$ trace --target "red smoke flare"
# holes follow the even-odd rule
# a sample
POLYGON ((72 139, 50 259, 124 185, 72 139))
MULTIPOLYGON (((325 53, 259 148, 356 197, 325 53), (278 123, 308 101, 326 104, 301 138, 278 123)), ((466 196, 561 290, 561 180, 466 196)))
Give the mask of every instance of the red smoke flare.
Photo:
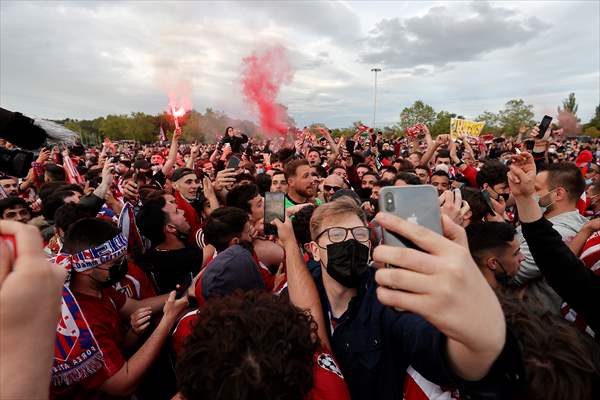
POLYGON ((255 107, 259 114, 259 120, 262 130, 267 134, 278 133, 284 135, 288 132, 289 118, 285 107, 276 102, 281 86, 289 84, 292 80, 294 72, 288 60, 285 49, 280 45, 260 52, 255 52, 251 55, 243 59, 243 93, 248 103, 255 107))

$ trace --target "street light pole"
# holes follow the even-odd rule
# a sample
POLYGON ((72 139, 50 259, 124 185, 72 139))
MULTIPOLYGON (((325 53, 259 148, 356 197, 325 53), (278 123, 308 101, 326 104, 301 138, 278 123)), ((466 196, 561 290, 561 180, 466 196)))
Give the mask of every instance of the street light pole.
POLYGON ((382 72, 380 68, 372 68, 370 72, 374 72, 374 100, 373 121, 373 126, 374 130, 376 126, 376 119, 377 99, 377 76, 378 72, 382 72))

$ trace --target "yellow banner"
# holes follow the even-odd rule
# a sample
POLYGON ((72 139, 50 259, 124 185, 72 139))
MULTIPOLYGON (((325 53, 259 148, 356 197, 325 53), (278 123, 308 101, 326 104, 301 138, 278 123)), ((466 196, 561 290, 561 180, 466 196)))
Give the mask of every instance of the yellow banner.
POLYGON ((461 119, 455 118, 451 118, 450 127, 450 133, 452 138, 455 139, 459 138, 463 134, 473 137, 478 137, 481 133, 486 122, 477 122, 461 119))

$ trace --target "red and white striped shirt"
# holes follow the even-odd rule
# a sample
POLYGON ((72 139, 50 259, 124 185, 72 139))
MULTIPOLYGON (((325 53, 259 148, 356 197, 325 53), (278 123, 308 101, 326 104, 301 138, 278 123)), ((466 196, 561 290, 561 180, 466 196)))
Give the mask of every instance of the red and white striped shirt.
MULTIPOLYGON (((590 268, 596 275, 600 276, 600 232, 596 232, 589 237, 584 246, 580 257, 586 267, 590 268)), ((567 303, 563 303, 561 307, 561 313, 565 319, 573 323, 577 328, 595 338, 595 333, 587 324, 583 317, 577 314, 575 310, 571 309, 567 303)))

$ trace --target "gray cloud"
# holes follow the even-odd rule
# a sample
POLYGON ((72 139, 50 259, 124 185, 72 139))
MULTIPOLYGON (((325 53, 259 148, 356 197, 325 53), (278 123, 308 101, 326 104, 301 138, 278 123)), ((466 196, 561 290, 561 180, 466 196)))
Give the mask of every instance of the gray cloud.
POLYGON ((317 120, 338 128, 360 119, 368 123, 372 120, 373 82, 370 63, 384 63, 378 82, 378 122, 394 124, 401 109, 420 98, 437 108, 472 116, 484 110, 499 110, 508 99, 521 97, 534 105, 539 116, 552 111, 571 90, 576 92, 581 120, 588 120, 600 99, 599 2, 537 2, 486 4, 461 5, 453 2, 443 7, 413 2, 408 12, 401 3, 385 2, 362 3, 322 2, 113 2, 20 2, 0 1, 0 106, 50 118, 93 118, 110 113, 146 112, 155 114, 166 108, 168 88, 184 85, 190 88, 194 107, 201 110, 207 107, 222 110, 237 118, 253 118, 239 90, 241 59, 256 50, 276 43, 285 46, 296 71, 293 82, 282 89, 280 101, 289 107, 290 113, 301 126, 317 120), (362 29, 374 27, 371 33, 362 29))
POLYGON ((264 1, 241 1, 239 5, 252 11, 261 13, 270 20, 282 26, 302 30, 308 33, 341 40, 338 45, 351 44, 347 42, 356 39, 360 36, 360 19, 352 10, 339 1, 286 1, 282 2, 264 1))
POLYGON ((361 53, 360 60, 365 63, 378 64, 391 68, 406 68, 424 65, 443 66, 453 62, 460 62, 478 59, 486 53, 524 43, 533 38, 549 26, 535 17, 524 18, 519 16, 515 10, 490 6, 487 2, 475 2, 470 5, 470 9, 467 15, 457 14, 454 9, 443 7, 432 7, 425 15, 406 19, 394 18, 381 20, 369 34, 365 41, 368 49, 361 53))

